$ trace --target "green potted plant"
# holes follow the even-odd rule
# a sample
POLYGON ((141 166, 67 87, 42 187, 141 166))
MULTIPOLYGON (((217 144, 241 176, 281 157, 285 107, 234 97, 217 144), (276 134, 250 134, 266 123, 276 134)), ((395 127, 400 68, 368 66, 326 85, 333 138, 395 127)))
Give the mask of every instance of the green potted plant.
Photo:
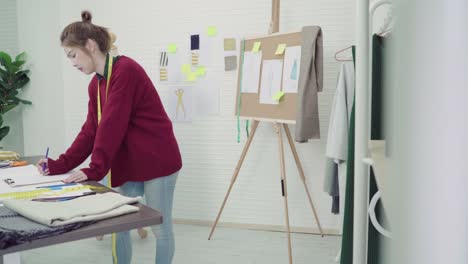
POLYGON ((0 142, 9 132, 10 128, 7 126, 3 126, 3 118, 4 114, 19 105, 20 103, 30 105, 31 101, 24 100, 17 97, 20 91, 30 80, 28 76, 29 70, 23 70, 23 66, 25 63, 25 51, 16 56, 14 60, 12 60, 11 56, 5 52, 0 51, 0 142))

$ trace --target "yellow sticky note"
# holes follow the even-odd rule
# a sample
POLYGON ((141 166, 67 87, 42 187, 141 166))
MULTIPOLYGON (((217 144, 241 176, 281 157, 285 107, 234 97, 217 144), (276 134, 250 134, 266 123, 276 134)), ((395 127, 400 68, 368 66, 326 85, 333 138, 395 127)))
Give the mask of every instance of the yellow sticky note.
POLYGON ((182 72, 187 74, 190 73, 191 69, 191 65, 189 64, 183 64, 182 67, 182 72))
POLYGON ((197 77, 196 72, 190 72, 189 74, 188 72, 187 81, 192 82, 196 81, 197 79, 197 77))
POLYGON ((261 42, 255 42, 252 49, 252 52, 259 52, 261 46, 261 42))
POLYGON ((276 55, 280 55, 284 54, 285 49, 287 45, 285 44, 278 44, 275 54, 276 55))
POLYGON ((195 72, 197 76, 204 76, 206 72, 206 70, 205 66, 198 66, 196 72, 195 72))
POLYGON ((217 35, 217 28, 214 26, 208 26, 207 31, 207 35, 211 37, 213 37, 217 35))
POLYGON ((177 48, 176 44, 172 43, 168 45, 167 48, 167 52, 172 53, 176 53, 177 49, 177 48))
POLYGON ((278 101, 283 97, 285 93, 282 91, 280 91, 276 93, 273 97, 274 100, 278 101))

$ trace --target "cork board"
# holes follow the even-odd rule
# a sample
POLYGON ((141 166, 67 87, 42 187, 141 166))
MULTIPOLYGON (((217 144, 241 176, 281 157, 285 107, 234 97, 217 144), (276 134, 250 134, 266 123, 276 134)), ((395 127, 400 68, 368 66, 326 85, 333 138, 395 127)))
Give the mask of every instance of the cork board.
MULTIPOLYGON (((243 64, 243 54, 240 54, 240 59, 237 84, 235 114, 237 115, 239 108, 239 98, 241 99, 240 112, 240 117, 253 119, 277 121, 287 123, 295 123, 296 118, 298 95, 297 93, 286 93, 277 105, 271 104, 260 104, 260 95, 261 77, 257 89, 257 93, 247 93, 241 92, 241 68, 243 64)), ((244 51, 251 51, 255 42, 261 42, 262 60, 261 58, 260 75, 261 75, 263 65, 263 61, 267 60, 284 59, 284 54, 280 55, 275 55, 278 44, 285 44, 289 47, 302 45, 302 32, 294 32, 285 34, 277 33, 266 36, 245 39, 245 46, 244 51)))

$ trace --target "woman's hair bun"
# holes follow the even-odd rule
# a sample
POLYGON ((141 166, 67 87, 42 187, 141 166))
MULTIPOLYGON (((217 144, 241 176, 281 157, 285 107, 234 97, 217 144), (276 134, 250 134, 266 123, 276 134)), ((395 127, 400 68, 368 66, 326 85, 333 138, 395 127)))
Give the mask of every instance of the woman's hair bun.
POLYGON ((92 19, 92 16, 90 12, 86 10, 85 10, 81 12, 82 22, 89 23, 91 23, 92 19))

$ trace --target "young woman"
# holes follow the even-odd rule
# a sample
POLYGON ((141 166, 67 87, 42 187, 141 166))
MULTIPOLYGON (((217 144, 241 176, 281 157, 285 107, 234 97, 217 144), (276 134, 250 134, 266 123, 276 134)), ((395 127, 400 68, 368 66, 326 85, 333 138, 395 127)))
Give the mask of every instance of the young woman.
MULTIPOLYGON (((67 56, 75 68, 87 75, 94 74, 88 88, 89 100, 87 118, 78 135, 68 150, 57 159, 41 159, 37 165, 41 173, 53 175, 67 172, 77 167, 91 155, 89 167, 79 170, 68 178, 65 182, 79 182, 87 180, 99 181, 109 172, 112 187, 118 187, 122 194, 130 197, 145 195, 147 205, 161 212, 163 216, 163 224, 151 228, 157 239, 156 252, 156 264, 171 263, 174 253, 174 239, 172 223, 172 213, 173 197, 177 176, 182 164, 178 145, 173 132, 172 124, 165 111, 155 87, 141 66, 129 57, 121 56, 112 58, 108 53, 110 48, 110 37, 107 29, 91 23, 91 14, 87 11, 82 11, 82 22, 75 22, 65 27, 61 35, 61 44, 67 56)), ((120 264, 130 263, 132 254, 129 232, 117 233, 113 250, 113 259, 120 264)))

